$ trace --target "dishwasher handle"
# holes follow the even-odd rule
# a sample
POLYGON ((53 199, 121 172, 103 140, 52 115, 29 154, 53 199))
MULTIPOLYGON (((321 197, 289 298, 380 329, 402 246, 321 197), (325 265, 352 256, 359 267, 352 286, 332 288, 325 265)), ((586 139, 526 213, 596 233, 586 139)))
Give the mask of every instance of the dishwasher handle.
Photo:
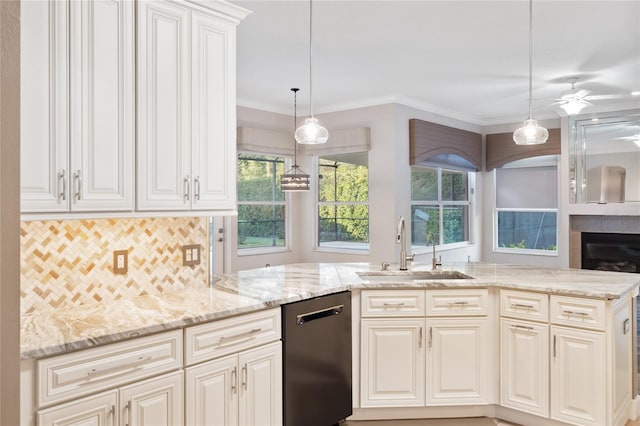
POLYGON ((302 325, 308 322, 327 317, 331 316, 338 315, 343 312, 344 308, 343 304, 338 305, 324 309, 319 310, 297 315, 296 318, 296 322, 298 325, 302 325))

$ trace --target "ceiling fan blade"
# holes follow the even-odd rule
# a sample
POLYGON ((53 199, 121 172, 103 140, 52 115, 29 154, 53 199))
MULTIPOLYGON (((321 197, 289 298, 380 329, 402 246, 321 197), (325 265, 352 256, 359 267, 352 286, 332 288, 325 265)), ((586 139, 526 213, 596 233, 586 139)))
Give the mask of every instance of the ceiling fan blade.
POLYGON ((599 100, 618 99, 622 99, 626 97, 625 95, 616 95, 610 94, 612 95, 592 95, 586 96, 586 99, 591 100, 599 100))
POLYGON ((591 91, 584 89, 582 89, 578 91, 573 95, 574 97, 575 98, 583 98, 587 96, 591 93, 591 91))

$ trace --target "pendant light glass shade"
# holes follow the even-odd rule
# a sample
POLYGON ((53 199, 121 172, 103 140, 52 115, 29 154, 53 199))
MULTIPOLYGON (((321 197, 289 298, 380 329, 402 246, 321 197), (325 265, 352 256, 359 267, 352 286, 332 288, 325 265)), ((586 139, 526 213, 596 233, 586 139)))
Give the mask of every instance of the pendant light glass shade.
POLYGON ((522 127, 518 128, 513 134, 513 139, 516 144, 521 145, 529 145, 542 144, 546 142, 549 135, 547 129, 539 125, 532 117, 532 0, 529 0, 529 117, 524 123, 522 127))
MULTIPOLYGON (((294 163, 291 169, 280 177, 280 190, 286 192, 298 192, 310 190, 310 175, 306 174, 297 164, 297 145, 294 139, 294 163)), ((292 88, 291 91, 294 92, 294 130, 297 124, 297 96, 298 88, 292 88)))
POLYGON ((305 118, 305 124, 297 128, 295 132, 295 138, 298 143, 303 144, 320 144, 325 143, 328 139, 328 130, 324 127, 320 125, 317 119, 313 117, 305 118))
POLYGON ((547 129, 539 125, 536 120, 530 118, 524 122, 524 126, 519 128, 514 132, 513 137, 516 144, 521 145, 532 145, 545 143, 548 138, 549 134, 547 129))
POLYGON ((309 76, 310 98, 310 117, 305 120, 305 124, 297 128, 294 135, 297 142, 301 144, 322 144, 327 142, 329 136, 328 131, 325 127, 321 126, 313 114, 313 97, 312 74, 312 25, 313 7, 312 0, 310 0, 309 15, 309 76))

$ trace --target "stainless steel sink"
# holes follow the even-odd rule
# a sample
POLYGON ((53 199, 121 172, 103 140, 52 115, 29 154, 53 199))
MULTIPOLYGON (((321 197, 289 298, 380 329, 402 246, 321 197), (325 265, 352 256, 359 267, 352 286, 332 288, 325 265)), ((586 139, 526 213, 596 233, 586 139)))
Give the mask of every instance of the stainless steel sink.
POLYGON ((467 279, 471 279, 474 278, 458 271, 442 270, 434 270, 432 271, 379 271, 357 272, 360 278, 364 280, 379 281, 394 281, 398 282, 407 281, 432 280, 467 279))

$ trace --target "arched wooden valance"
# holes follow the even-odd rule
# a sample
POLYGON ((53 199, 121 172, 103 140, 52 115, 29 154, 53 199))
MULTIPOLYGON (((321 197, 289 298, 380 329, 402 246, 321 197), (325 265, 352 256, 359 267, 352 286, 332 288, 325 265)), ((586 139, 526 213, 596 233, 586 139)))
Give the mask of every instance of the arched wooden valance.
POLYGON ((410 165, 414 165, 428 160, 436 156, 444 154, 453 154, 465 159, 472 164, 476 170, 480 170, 482 166, 482 137, 480 134, 447 126, 416 119, 409 119, 409 138, 410 144, 409 157, 410 165))
POLYGON ((560 129, 549 129, 549 137, 546 143, 537 145, 518 145, 513 142, 513 133, 490 134, 486 135, 486 169, 489 171, 510 162, 527 158, 548 155, 559 155, 561 152, 561 134, 560 129))

